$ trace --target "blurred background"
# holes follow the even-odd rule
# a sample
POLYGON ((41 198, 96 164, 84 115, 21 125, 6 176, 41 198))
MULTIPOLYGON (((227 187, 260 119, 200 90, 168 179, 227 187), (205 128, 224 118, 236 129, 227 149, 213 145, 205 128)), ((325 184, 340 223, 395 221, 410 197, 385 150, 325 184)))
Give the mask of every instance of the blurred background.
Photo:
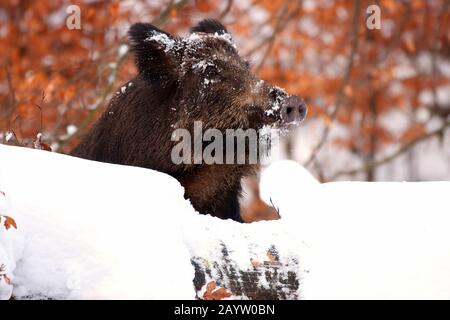
POLYGON ((0 0, 0 142, 47 149, 63 153, 68 152, 104 110, 110 98, 121 85, 136 74, 132 56, 128 52, 126 33, 131 24, 139 21, 150 22, 173 33, 185 36, 191 26, 204 18, 217 18, 232 32, 241 55, 250 59, 254 72, 264 79, 304 98, 310 107, 307 122, 282 141, 283 157, 300 162, 320 181, 351 180, 380 181, 403 181, 450 180, 450 0, 379 1, 285 0, 167 0, 131 1, 40 1, 0 0), (65 10, 74 3, 80 7, 80 28, 69 29, 65 23, 71 14, 65 10), (381 29, 367 27, 372 14, 366 10, 374 4, 380 9, 381 29))

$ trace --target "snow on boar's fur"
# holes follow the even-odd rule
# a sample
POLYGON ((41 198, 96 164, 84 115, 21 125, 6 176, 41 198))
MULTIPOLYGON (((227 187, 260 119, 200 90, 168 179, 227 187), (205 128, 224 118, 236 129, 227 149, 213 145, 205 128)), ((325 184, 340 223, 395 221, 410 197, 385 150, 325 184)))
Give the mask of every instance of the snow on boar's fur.
MULTIPOLYGON (((184 128, 192 132, 195 121, 201 121, 203 130, 214 128, 225 134, 225 129, 260 129, 264 127, 283 128, 301 122, 307 113, 303 100, 259 79, 251 72, 248 62, 239 56, 230 34, 222 24, 213 20, 204 20, 191 29, 190 35, 184 38, 178 38, 147 23, 136 23, 129 30, 131 49, 135 55, 139 74, 123 87, 112 99, 106 111, 71 154, 78 157, 112 163, 144 167, 164 172, 176 178, 185 187, 185 195, 197 211, 225 219, 230 218, 241 222, 239 210, 239 195, 241 191, 241 177, 255 173, 258 164, 214 164, 174 163, 171 158, 172 149, 178 142, 171 140, 173 131, 178 128, 184 128)), ((249 153, 246 147, 243 153, 249 153)), ((206 147, 203 141, 201 147, 206 147)))

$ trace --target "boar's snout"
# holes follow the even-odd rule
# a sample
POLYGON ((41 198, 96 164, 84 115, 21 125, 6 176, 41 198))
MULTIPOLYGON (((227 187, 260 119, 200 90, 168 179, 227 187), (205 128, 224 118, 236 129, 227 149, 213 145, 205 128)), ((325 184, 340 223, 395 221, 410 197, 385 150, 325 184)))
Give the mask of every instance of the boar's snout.
POLYGON ((306 116, 307 112, 307 108, 305 102, 300 98, 296 96, 290 96, 284 101, 281 107, 281 116, 283 124, 289 124, 298 123, 304 120, 306 116))

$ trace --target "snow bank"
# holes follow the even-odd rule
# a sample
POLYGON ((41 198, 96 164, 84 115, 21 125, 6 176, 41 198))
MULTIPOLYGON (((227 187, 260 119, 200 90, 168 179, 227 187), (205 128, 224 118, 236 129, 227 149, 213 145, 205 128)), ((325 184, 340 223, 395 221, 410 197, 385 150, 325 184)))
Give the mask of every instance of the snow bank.
POLYGON ((32 298, 111 298, 190 299, 203 296, 208 283, 214 282, 232 294, 231 298, 280 298, 284 299, 347 298, 450 298, 450 237, 448 230, 450 219, 450 182, 404 183, 318 183, 301 165, 288 161, 277 161, 263 172, 261 180, 261 196, 268 203, 272 202, 279 208, 282 220, 244 224, 197 214, 183 196, 183 190, 177 181, 166 175, 151 170, 93 162, 47 152, 0 145, 0 298, 7 299, 12 293, 17 299, 32 298))
MULTIPOLYGON (((14 287, 14 296, 19 299, 26 298, 109 298, 192 299, 195 295, 192 285, 194 274, 190 261, 190 257, 182 238, 182 213, 194 212, 189 203, 183 199, 183 189, 177 181, 164 174, 144 169, 98 163, 47 152, 0 145, 0 191, 4 192, 2 214, 13 217, 18 229, 0 230, 0 258, 6 266, 14 287)), ((4 299, 11 287, 0 281, 0 293, 4 299)))
POLYGON ((5 264, 4 270, 0 272, 0 298, 7 299, 12 295, 17 299, 51 298, 56 299, 76 299, 105 298, 186 299, 201 298, 208 284, 214 282, 236 298, 268 297, 285 299, 298 297, 300 266, 297 254, 298 248, 282 223, 261 223, 245 225, 198 214, 183 197, 183 189, 177 181, 165 174, 145 169, 94 162, 42 151, 0 145, 0 192, 0 215, 11 216, 15 221, 18 228, 0 229, 0 265, 5 264), (281 285, 285 289, 278 292, 281 285))
POLYGON ((305 276, 301 285, 303 297, 309 299, 347 298, 360 299, 450 299, 450 201, 450 182, 422 182, 418 183, 394 182, 389 183, 343 182, 319 184, 300 166, 291 162, 279 162, 270 167, 262 174, 261 185, 261 196, 267 203, 271 199, 279 208, 282 219, 290 229, 290 233, 309 248, 301 256, 306 269, 311 270, 305 276))

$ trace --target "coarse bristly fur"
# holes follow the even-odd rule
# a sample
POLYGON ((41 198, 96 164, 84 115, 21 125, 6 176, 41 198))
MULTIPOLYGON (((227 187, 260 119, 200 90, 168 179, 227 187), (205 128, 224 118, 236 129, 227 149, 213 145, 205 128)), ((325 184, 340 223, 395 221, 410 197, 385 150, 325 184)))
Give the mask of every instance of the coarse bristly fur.
POLYGON ((175 128, 185 128, 192 131, 194 121, 203 121, 203 129, 216 128, 223 132, 227 129, 259 129, 266 125, 278 126, 281 121, 280 112, 266 112, 278 109, 273 106, 289 96, 287 93, 260 80, 252 73, 247 62, 240 57, 229 33, 223 25, 214 20, 204 20, 191 29, 191 34, 184 38, 178 38, 147 23, 136 23, 130 29, 129 33, 131 49, 135 55, 138 75, 128 83, 112 98, 106 111, 70 155, 92 160, 143 167, 165 172, 178 180, 185 187, 185 195, 198 212, 225 219, 230 218, 241 222, 238 199, 241 189, 241 177, 255 172, 257 165, 203 164, 174 164, 171 160, 171 150, 176 143, 170 139, 175 128))

